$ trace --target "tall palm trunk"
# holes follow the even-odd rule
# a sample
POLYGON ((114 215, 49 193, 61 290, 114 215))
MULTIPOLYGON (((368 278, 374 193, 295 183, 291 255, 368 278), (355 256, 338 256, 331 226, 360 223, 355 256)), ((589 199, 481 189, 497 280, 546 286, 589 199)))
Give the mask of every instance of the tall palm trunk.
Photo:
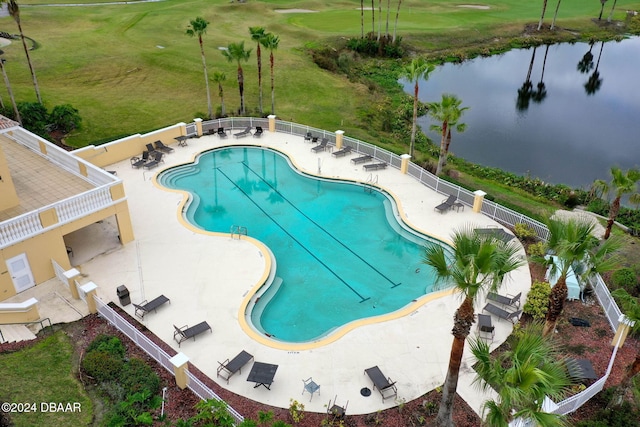
POLYGON ((258 42, 257 45, 256 55, 257 55, 258 78, 259 90, 259 109, 261 116, 263 113, 263 103, 262 80, 262 76, 261 69, 262 71, 261 54, 261 49, 260 42, 258 42))
POLYGON ((442 396, 437 416, 434 424, 439 427, 445 427, 454 426, 452 417, 453 411, 453 404, 456 393, 460 367, 461 365, 465 341, 470 332, 471 327, 474 321, 474 315, 473 300, 467 296, 454 315, 454 326, 452 332, 454 336, 447 373, 442 391, 442 396))
POLYGON ((378 42, 380 40, 381 32, 382 11, 382 0, 379 0, 378 15, 378 27, 377 38, 378 42))
POLYGON ((607 221, 605 233, 603 238, 606 240, 610 237, 611 232, 615 219, 619 213, 621 202, 621 196, 617 196, 613 201, 610 209, 609 216, 607 221))
POLYGON ((213 111, 211 98, 210 91, 209 82, 206 63, 202 37, 199 35, 199 42, 203 66, 206 89, 208 107, 208 111, 209 119, 213 119, 213 111))
POLYGON ((400 8, 401 6, 402 0, 398 0, 398 4, 396 14, 395 22, 392 40, 392 43, 395 43, 396 39, 396 34, 398 21, 400 8))
POLYGON ((614 2, 611 10, 607 20, 609 22, 611 22, 614 11, 617 1, 618 0, 614 0, 614 2))
POLYGON ((372 22, 372 35, 375 34, 375 6, 374 1, 376 0, 371 0, 371 4, 372 22))
POLYGON ((443 169, 445 163, 446 153, 446 145, 447 135, 450 133, 448 123, 447 121, 444 121, 442 125, 442 130, 440 148, 440 154, 439 159, 436 170, 436 175, 439 176, 443 169))
POLYGON ((240 111, 241 109, 241 115, 245 115, 244 91, 244 83, 243 70, 238 61, 237 77, 239 86, 239 89, 241 105, 240 111))
POLYGON ((392 0, 387 0, 387 6, 386 23, 385 34, 388 40, 389 36, 389 27, 390 9, 390 1, 392 0))
POLYGON ((361 8, 360 6, 361 12, 361 38, 364 39, 364 0, 361 0, 361 8))
POLYGON ((15 21, 18 27, 28 64, 32 78, 38 102, 41 104, 43 104, 36 75, 34 69, 30 56, 29 51, 21 24, 19 7, 15 0, 10 0, 8 3, 9 12, 15 21))
POLYGON ((554 17, 552 21, 552 23, 550 29, 553 30, 555 25, 556 20, 560 5, 561 1, 562 0, 558 0, 558 2, 555 10, 554 17))
POLYGON ((271 88, 271 114, 274 115, 275 113, 275 106, 274 75, 274 58, 273 51, 271 51, 270 56, 270 66, 271 88))
POLYGON ((552 289, 549 299, 548 308, 543 331, 543 336, 547 336, 554 331, 558 319, 562 312, 566 298, 568 293, 568 289, 566 285, 566 273, 562 273, 557 282, 552 289))
POLYGON ((547 0, 544 0, 543 5, 541 17, 537 28, 538 32, 541 29, 543 22, 546 9, 547 5, 547 0))
POLYGON ((414 87, 414 95, 413 114, 412 127, 410 145, 410 155, 413 159, 414 154, 415 144, 415 140, 417 129, 417 120, 418 106, 419 84, 419 79, 416 80, 414 87))
MULTIPOLYGON (((15 100, 9 80, 4 67, 4 60, 0 58, 0 66, 3 76, 5 83, 12 105, 16 120, 22 125, 21 117, 18 109, 15 100)), ((0 104, 2 104, 2 108, 4 108, 4 102, 3 104, 0 98, 0 104)))
POLYGON ((450 145, 452 137, 451 134, 451 127, 449 127, 448 130, 446 139, 445 144, 445 156, 443 156, 443 167, 446 166, 447 162, 447 157, 449 150, 450 145))
POLYGON ((600 21, 602 17, 603 12, 605 4, 607 0, 600 0, 601 2, 601 10, 599 14, 598 20, 600 21))

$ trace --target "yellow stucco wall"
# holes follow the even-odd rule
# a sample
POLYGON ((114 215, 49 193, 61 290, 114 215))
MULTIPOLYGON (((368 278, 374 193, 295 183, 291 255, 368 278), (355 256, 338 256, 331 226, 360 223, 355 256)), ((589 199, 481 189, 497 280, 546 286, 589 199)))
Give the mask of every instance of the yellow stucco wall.
POLYGON ((4 153, 0 146, 0 211, 19 205, 19 200, 15 188, 4 153))

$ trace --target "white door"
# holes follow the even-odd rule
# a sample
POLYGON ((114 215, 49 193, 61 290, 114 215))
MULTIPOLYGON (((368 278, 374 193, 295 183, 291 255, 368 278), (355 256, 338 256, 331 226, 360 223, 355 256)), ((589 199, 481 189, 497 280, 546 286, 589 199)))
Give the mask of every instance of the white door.
POLYGON ((22 292, 34 286, 35 284, 34 278, 25 252, 24 253, 7 260, 8 270, 11 276, 17 293, 22 292))

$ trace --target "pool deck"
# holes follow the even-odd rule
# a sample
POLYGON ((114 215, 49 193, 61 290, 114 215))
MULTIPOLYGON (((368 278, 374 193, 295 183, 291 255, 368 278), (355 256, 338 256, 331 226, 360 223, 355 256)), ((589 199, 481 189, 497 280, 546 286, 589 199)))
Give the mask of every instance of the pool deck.
MULTIPOLYGON (((358 327, 332 343, 308 349, 279 349, 259 343, 243 330, 238 320, 240 304, 264 274, 266 265, 262 253, 251 241, 213 235, 185 226, 180 213, 182 194, 161 189, 152 179, 162 168, 191 161, 198 152, 211 148, 235 144, 268 146, 288 154, 299 168, 309 173, 330 177, 366 181, 371 173, 349 162, 356 154, 335 159, 329 152, 313 153, 302 137, 266 131, 261 138, 223 139, 213 135, 189 140, 186 147, 172 146, 175 151, 165 157, 165 163, 151 171, 132 168, 128 160, 109 166, 124 181, 136 240, 124 246, 118 245, 116 236, 103 238, 115 229, 108 221, 98 226, 105 230, 86 229, 83 235, 73 236, 74 263, 84 276, 84 282, 91 280, 98 285, 98 295, 105 301, 118 302, 116 288, 124 283, 130 291, 132 302, 138 302, 164 294, 172 301, 146 316, 142 323, 172 347, 188 356, 190 361, 224 388, 262 403, 287 408, 291 398, 301 401, 308 411, 325 412, 327 403, 336 396, 339 405, 348 402, 347 415, 369 413, 395 406, 400 402, 413 400, 443 383, 449 361, 453 315, 460 302, 456 296, 426 297, 404 317, 358 327), (251 363, 227 382, 216 377, 217 362, 233 357, 242 350, 251 353, 256 361, 280 365, 270 391, 246 381, 251 363), (376 365, 397 384, 398 400, 387 399, 384 403, 376 390, 368 397, 360 396, 360 389, 373 386, 363 370, 376 365), (180 349, 173 339, 174 326, 193 325, 206 320, 213 330, 181 344, 180 349), (316 393, 310 403, 308 393, 302 396, 302 380, 309 377, 321 385, 320 396, 316 393), (102 245, 97 256, 86 256, 95 251, 96 245, 102 245)), ((417 229, 445 241, 450 241, 451 232, 463 226, 494 226, 498 224, 467 206, 464 210, 439 213, 433 209, 445 198, 393 167, 373 172, 378 178, 378 185, 395 195, 407 220, 417 229)), ((66 296, 69 292, 55 279, 18 295, 7 302, 21 301, 33 296, 41 300, 40 309, 42 317, 51 317, 54 323, 70 321, 86 313, 86 307, 66 296)), ((457 392, 478 413, 486 396, 471 384, 474 378, 469 351, 465 350, 457 392)), ((531 283, 528 267, 524 266, 512 273, 500 293, 528 293, 531 283)), ((491 348, 497 347, 511 333, 511 323, 493 318, 497 332, 491 348)), ((133 304, 123 308, 133 316, 133 304)), ((477 313, 484 304, 482 300, 475 309, 477 313)))

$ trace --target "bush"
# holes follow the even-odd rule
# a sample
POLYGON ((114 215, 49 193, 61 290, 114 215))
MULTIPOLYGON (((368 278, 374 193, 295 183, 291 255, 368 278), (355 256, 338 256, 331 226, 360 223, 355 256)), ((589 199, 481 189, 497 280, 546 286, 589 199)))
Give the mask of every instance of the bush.
POLYGON ((536 257, 540 257, 544 256, 547 248, 545 242, 539 242, 531 244, 530 244, 527 249, 527 253, 531 256, 536 257))
POLYGON ((144 361, 136 358, 132 358, 123 367, 119 374, 120 383, 123 387, 127 396, 130 395, 147 390, 149 391, 151 395, 155 395, 160 390, 160 380, 158 376, 151 367, 147 365, 144 361))
POLYGON ((633 269, 625 267, 615 271, 612 275, 612 282, 615 288, 622 288, 626 290, 630 293, 635 293, 638 283, 635 271, 633 269))
POLYGON ((548 304, 549 296, 551 292, 551 287, 549 283, 536 281, 532 284, 531 289, 527 297, 527 301, 523 308, 523 313, 527 314, 532 316, 534 320, 545 320, 548 304))
POLYGON ((36 134, 42 136, 47 136, 46 126, 48 123, 48 113, 46 108, 42 104, 38 103, 21 102, 16 104, 22 120, 23 127, 36 134))
POLYGON ((529 241, 533 240, 538 236, 532 226, 524 223, 517 223, 514 227, 514 232, 516 236, 521 240, 525 241, 529 241))
POLYGON ((117 379, 122 369, 124 362, 120 357, 107 353, 108 352, 94 350, 86 354, 86 355, 82 361, 81 366, 84 372, 99 382, 109 381, 117 379))
POLYGON ((81 122, 81 118, 79 114, 79 111, 69 104, 65 104, 61 105, 58 105, 53 108, 49 116, 49 125, 54 129, 60 130, 66 134, 79 127, 81 122))
POLYGON ((111 355, 121 357, 119 358, 124 358, 125 353, 125 349, 122 343, 119 338, 110 335, 100 334, 91 342, 87 348, 87 353, 95 351, 99 351, 107 353, 111 355))

